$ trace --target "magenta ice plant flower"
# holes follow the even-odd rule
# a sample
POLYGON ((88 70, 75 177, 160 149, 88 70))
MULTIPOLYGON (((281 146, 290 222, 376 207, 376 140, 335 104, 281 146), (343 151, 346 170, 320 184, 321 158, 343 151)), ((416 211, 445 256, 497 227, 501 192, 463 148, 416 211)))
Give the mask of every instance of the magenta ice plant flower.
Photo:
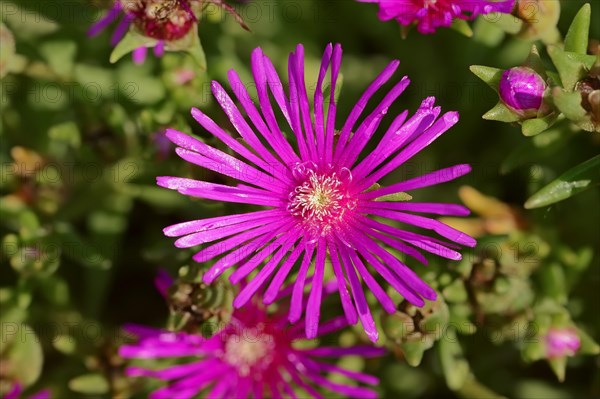
MULTIPOLYGON (((222 329, 210 338, 192 334, 170 332, 134 325, 125 326, 126 331, 140 339, 137 343, 123 345, 118 352, 122 357, 145 359, 172 358, 186 358, 185 362, 157 370, 144 367, 128 367, 125 374, 132 376, 156 378, 165 381, 167 385, 151 393, 150 399, 189 399, 202 392, 204 397, 213 398, 313 397, 322 398, 317 386, 348 397, 365 398, 376 398, 376 391, 356 384, 377 385, 378 378, 361 372, 347 370, 323 359, 335 360, 348 355, 356 355, 364 358, 384 355, 385 349, 368 346, 342 347, 323 346, 314 348, 298 347, 304 337, 301 328, 289 326, 284 314, 268 314, 263 307, 250 304, 243 309, 235 311, 231 321, 222 329), (337 374, 353 380, 352 384, 335 382, 327 378, 327 374, 337 374)), ((320 325, 318 335, 334 332, 346 326, 347 322, 341 317, 320 325)))
POLYGON ((377 341, 378 333, 362 287, 364 283, 388 313, 396 312, 396 305, 374 276, 379 275, 406 299, 418 307, 435 298, 437 293, 387 247, 427 264, 423 251, 453 260, 461 259, 460 245, 475 246, 473 238, 424 214, 462 216, 470 211, 461 205, 426 202, 398 201, 406 192, 456 179, 472 170, 464 163, 382 187, 376 184, 404 164, 458 121, 458 112, 442 114, 433 97, 426 98, 411 117, 407 110, 398 115, 369 152, 364 151, 390 107, 410 83, 404 76, 362 121, 357 123, 371 98, 392 76, 400 61, 392 61, 363 93, 339 131, 335 129, 337 107, 334 97, 342 56, 341 45, 329 45, 325 49, 314 95, 314 108, 311 112, 304 74, 304 50, 302 44, 289 56, 288 71, 289 95, 286 91, 272 63, 259 47, 252 54, 251 67, 259 102, 258 108, 234 69, 228 72, 231 88, 243 111, 218 82, 212 81, 212 92, 243 142, 228 133, 199 109, 192 109, 192 115, 202 127, 224 143, 236 156, 224 152, 181 132, 169 129, 166 136, 177 146, 176 153, 185 160, 239 181, 236 186, 177 177, 157 177, 159 185, 192 197, 265 207, 261 210, 181 223, 165 228, 164 233, 170 237, 180 237, 174 244, 184 249, 207 244, 193 257, 196 262, 215 261, 203 276, 205 283, 211 283, 228 269, 236 268, 228 279, 235 284, 250 278, 234 300, 234 308, 240 308, 262 288, 264 304, 273 303, 288 275, 294 270, 294 286, 289 314, 289 322, 296 323, 306 309, 306 336, 311 339, 317 335, 325 269, 330 267, 338 282, 341 302, 349 324, 361 321, 370 340, 377 341), (271 96, 287 125, 285 129, 279 125, 271 96), (415 232, 414 227, 437 233, 443 240, 415 232), (326 103, 323 87, 329 69, 329 99, 326 103), (303 300, 305 286, 310 286, 307 302, 303 300))
MULTIPOLYGON (((119 20, 118 24, 111 37, 111 43, 114 47, 125 35, 131 26, 135 26, 141 34, 156 40, 153 51, 158 58, 163 55, 166 43, 183 38, 193 28, 197 21, 190 4, 190 0, 115 0, 114 4, 107 14, 88 29, 88 36, 97 35, 115 21, 119 20)), ((139 46, 132 54, 134 62, 140 64, 144 62, 148 51, 147 46, 139 46)))
POLYGON ((546 354, 548 358, 553 358, 569 356, 574 356, 579 349, 581 344, 581 342, 576 330, 573 328, 551 328, 548 332, 545 339, 546 349, 546 354))
POLYGON ((488 1, 482 0, 356 0, 360 2, 377 3, 380 8, 378 16, 380 20, 385 21, 394 19, 402 25, 407 26, 415 24, 418 31, 423 34, 430 34, 435 32, 437 28, 451 26, 455 19, 467 20, 471 20, 479 15, 488 14, 493 12, 510 13, 514 6, 515 0, 488 1))

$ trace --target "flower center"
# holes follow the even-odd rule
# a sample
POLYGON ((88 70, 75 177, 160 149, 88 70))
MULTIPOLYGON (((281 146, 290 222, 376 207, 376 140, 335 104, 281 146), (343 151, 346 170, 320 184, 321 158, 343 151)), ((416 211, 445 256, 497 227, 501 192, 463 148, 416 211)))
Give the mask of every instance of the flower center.
POLYGON ((299 183, 292 191, 289 196, 288 211, 294 216, 302 220, 303 224, 316 236, 325 236, 342 221, 347 211, 356 207, 356 200, 351 199, 348 194, 348 184, 352 178, 347 168, 340 172, 326 173, 319 173, 310 168, 301 167, 295 170, 295 175, 300 176, 299 183))
POLYGON ((231 365, 237 368, 238 372, 241 376, 248 376, 252 370, 257 368, 265 370, 272 363, 275 346, 275 341, 273 335, 261 333, 259 335, 250 337, 246 336, 234 335, 229 338, 226 343, 224 357, 225 361, 231 365))
POLYGON ((145 35, 159 40, 173 41, 181 38, 187 34, 195 23, 196 19, 190 8, 187 0, 139 0, 126 3, 126 11, 135 16, 135 24, 145 35))

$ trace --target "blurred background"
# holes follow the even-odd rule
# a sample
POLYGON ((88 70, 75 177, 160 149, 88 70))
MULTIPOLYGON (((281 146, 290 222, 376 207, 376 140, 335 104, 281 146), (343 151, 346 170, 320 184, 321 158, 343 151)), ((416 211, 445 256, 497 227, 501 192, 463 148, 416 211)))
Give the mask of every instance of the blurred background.
MULTIPOLYGON (((412 84, 390 110, 381 132, 401 110, 414 111, 425 97, 434 95, 444 111, 459 110, 460 123, 386 180, 384 184, 460 163, 471 163, 474 172, 456 181, 419 191, 416 201, 464 202, 477 212, 461 226, 477 233, 481 244, 458 262, 435 261, 431 266, 410 265, 444 293, 445 320, 465 326, 450 348, 435 336, 415 350, 423 356, 408 354, 407 337, 399 335, 384 316, 381 322, 390 356, 364 366, 381 378, 380 397, 425 398, 435 397, 600 398, 600 357, 582 354, 568 360, 565 380, 561 384, 550 365, 531 346, 541 341, 555 312, 597 342, 600 338, 600 261, 600 192, 597 187, 560 203, 529 212, 522 205, 533 193, 567 169, 599 153, 600 136, 565 124, 536 140, 523 136, 517 126, 483 120, 480 116, 497 102, 497 95, 468 70, 474 64, 507 68, 524 62, 532 42, 503 33, 489 16, 472 22, 473 38, 444 28, 430 36, 411 31, 404 40, 396 22, 379 22, 376 6, 347 0, 260 0, 232 3, 252 32, 245 31, 230 15, 217 7, 208 8, 199 22, 199 36, 206 55, 205 71, 186 53, 167 52, 162 58, 149 57, 143 65, 135 65, 129 55, 109 64, 111 28, 91 39, 85 32, 112 4, 108 1, 2 1, 2 57, 0 153, 1 216, 0 315, 2 347, 0 354, 0 393, 17 380, 32 392, 49 387, 57 398, 145 397, 149 388, 142 382, 123 378, 124 361, 116 356, 121 324, 128 322, 164 327, 170 311, 152 284, 160 267, 175 276, 181 266, 190 265, 192 251, 176 250, 161 228, 177 222, 241 211, 239 205, 193 200, 155 186, 156 175, 191 176, 215 181, 220 178, 178 159, 163 134, 167 126, 214 141, 191 119, 189 108, 198 107, 226 128, 230 125, 210 95, 210 80, 225 82, 228 69, 235 68, 248 83, 251 50, 260 45, 285 80, 288 53, 300 42, 306 47, 308 96, 314 87, 324 45, 339 42, 344 48, 342 67, 343 85, 339 98, 338 126, 370 82, 391 59, 401 60, 398 76, 409 75, 412 84)), ((564 33, 583 1, 561 1, 559 29, 564 33)), ((364 340, 359 328, 330 339, 349 343, 364 340)), ((592 1, 592 18, 600 20, 600 4, 592 1)), ((592 23, 591 38, 600 38, 600 24, 592 23)), ((340 309, 336 302, 328 308, 335 315, 340 309)))

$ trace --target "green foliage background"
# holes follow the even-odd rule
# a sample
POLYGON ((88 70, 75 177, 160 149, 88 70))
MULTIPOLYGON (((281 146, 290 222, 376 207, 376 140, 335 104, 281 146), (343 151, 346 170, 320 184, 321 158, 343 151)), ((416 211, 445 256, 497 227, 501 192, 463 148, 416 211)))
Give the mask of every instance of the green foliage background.
MULTIPOLYGON (((434 95, 443 109, 460 111, 460 123, 382 184, 458 163, 471 163, 474 172, 458 181, 423 190, 417 199, 456 202, 458 186, 466 184, 519 208, 528 197, 565 170, 599 153, 600 135, 574 131, 566 126, 557 146, 536 147, 513 125, 481 120, 481 115, 497 101, 495 93, 468 71, 473 63, 505 68, 521 64, 532 43, 505 35, 483 17, 475 21, 473 39, 446 28, 426 37, 413 32, 403 41, 397 24, 379 22, 375 6, 344 0, 257 1, 236 7, 253 32, 248 33, 221 11, 213 11, 200 22, 199 32, 209 67, 203 72, 186 53, 169 53, 162 59, 149 58, 143 66, 135 66, 128 56, 110 65, 109 32, 92 39, 85 35, 90 24, 102 13, 101 2, 26 0, 2 3, 2 20, 14 35, 20 66, 2 80, 2 124, 0 135, 2 263, 0 267, 0 298, 3 345, 14 335, 13 326, 32 325, 41 345, 27 344, 18 350, 24 359, 21 366, 5 345, 1 355, 21 377, 35 383, 34 389, 50 387, 58 398, 110 397, 103 381, 78 381, 85 388, 78 390, 73 378, 90 373, 113 376, 110 392, 136 392, 143 397, 143 388, 119 380, 120 363, 109 355, 120 324, 127 322, 163 326, 169 311, 151 283, 158 268, 167 268, 174 276, 179 267, 189 262, 191 252, 176 250, 160 229, 172 223, 239 211, 235 205, 194 201, 154 186, 156 175, 215 177, 161 150, 155 135, 168 126, 212 140, 190 119, 189 108, 195 105, 226 127, 226 117, 210 97, 210 80, 225 82, 228 69, 235 68, 246 82, 250 80, 250 51, 260 45, 279 71, 287 71, 287 55, 300 42, 306 47, 308 86, 314 83, 323 48, 329 42, 340 42, 344 49, 343 86, 339 100, 338 125, 373 78, 392 59, 401 59, 400 75, 408 75, 413 82, 388 113, 393 116, 405 109, 414 111, 424 97, 434 95), (27 154, 14 169, 15 145, 35 151, 43 162, 27 154), (194 80, 182 85, 175 80, 182 70, 194 71, 194 80), (42 250, 30 260, 15 248, 29 247, 42 250), (27 177, 25 159, 45 166, 27 177)), ((515 342, 490 343, 486 326, 474 334, 459 338, 475 378, 498 394, 518 398, 561 398, 600 397, 599 356, 579 356, 570 360, 565 383, 559 383, 546 362, 525 363, 515 342)), ((578 275, 565 303, 574 321, 597 341, 600 337, 600 269, 599 259, 600 227, 600 191, 596 187, 561 203, 524 213, 531 229, 553 248, 593 249, 591 264, 578 275)), ((383 398, 482 397, 480 391, 451 392, 446 386, 437 351, 427 351, 420 367, 412 367, 391 355, 368 368, 382 379, 380 391, 383 398)), ((559 28, 564 33, 583 1, 563 1, 559 28)), ((435 272, 456 269, 456 264, 440 262, 429 267, 435 272)), ((599 21, 600 4, 592 1, 592 18, 599 21)), ((590 37, 600 38, 600 24, 593 23, 590 37)), ((533 282, 538 294, 544 291, 543 283, 533 282)), ((34 341, 33 334, 20 341, 34 341)))

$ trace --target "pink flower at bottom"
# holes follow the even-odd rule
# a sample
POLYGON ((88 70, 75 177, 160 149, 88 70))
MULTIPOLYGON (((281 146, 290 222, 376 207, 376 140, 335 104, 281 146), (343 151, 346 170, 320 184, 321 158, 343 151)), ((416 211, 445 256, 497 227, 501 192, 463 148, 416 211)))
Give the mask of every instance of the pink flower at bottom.
POLYGON ((438 27, 449 27, 455 19, 471 20, 480 15, 496 12, 505 13, 510 13, 515 4, 515 0, 490 1, 480 0, 356 0, 360 2, 377 3, 380 8, 378 16, 383 21, 394 19, 404 26, 408 26, 414 23, 421 34, 430 34, 435 32, 438 27))
MULTIPOLYGON (((126 358, 150 359, 167 358, 186 358, 183 363, 156 370, 143 367, 130 367, 125 371, 128 376, 156 378, 165 381, 167 385, 151 393, 150 399, 189 399, 201 393, 208 398, 233 398, 296 397, 302 393, 302 397, 324 398, 318 391, 318 386, 347 397, 364 398, 376 398, 376 392, 357 383, 375 385, 379 382, 376 377, 360 372, 348 370, 322 359, 336 360, 343 356, 354 355, 366 358, 383 355, 386 350, 370 346, 298 348, 296 343, 305 339, 301 328, 289 326, 285 315, 267 313, 264 308, 252 304, 233 313, 232 320, 215 335, 207 339, 199 335, 169 332, 135 325, 126 325, 125 330, 140 339, 137 343, 121 346, 119 353, 126 358), (354 380, 353 384, 335 382, 327 378, 327 374, 337 374, 354 380)), ((336 331, 346 326, 347 322, 341 317, 320 325, 318 336, 336 331)))

